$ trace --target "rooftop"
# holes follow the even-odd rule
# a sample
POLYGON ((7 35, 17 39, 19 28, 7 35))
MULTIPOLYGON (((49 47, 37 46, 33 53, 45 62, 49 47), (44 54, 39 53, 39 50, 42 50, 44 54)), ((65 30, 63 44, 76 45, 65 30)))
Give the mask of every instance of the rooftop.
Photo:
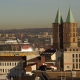
POLYGON ((26 60, 26 56, 22 57, 23 56, 0 56, 0 61, 21 61, 22 59, 22 61, 26 60))

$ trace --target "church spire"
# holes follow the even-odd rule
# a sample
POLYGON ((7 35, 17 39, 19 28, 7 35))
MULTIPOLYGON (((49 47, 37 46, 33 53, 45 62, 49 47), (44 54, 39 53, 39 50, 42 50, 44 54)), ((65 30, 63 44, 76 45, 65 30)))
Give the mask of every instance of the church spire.
POLYGON ((59 8, 58 9, 57 14, 55 20, 54 24, 55 23, 61 23, 62 19, 59 8))
POLYGON ((66 22, 72 23, 75 22, 74 19, 71 9, 69 8, 68 14, 67 17, 66 22))

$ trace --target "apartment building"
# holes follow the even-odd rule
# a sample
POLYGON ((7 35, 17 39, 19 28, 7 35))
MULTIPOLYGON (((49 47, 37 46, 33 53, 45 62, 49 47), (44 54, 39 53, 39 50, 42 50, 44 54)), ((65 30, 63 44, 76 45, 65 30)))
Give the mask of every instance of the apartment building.
POLYGON ((63 63, 64 71, 67 70, 72 70, 70 71, 75 70, 80 70, 80 48, 76 47, 77 48, 69 48, 65 49, 64 53, 63 54, 63 63))
MULTIPOLYGON (((14 78, 20 75, 23 75, 24 73, 25 61, 26 63, 25 59, 26 61, 26 57, 18 56, 0 56, 0 74, 4 75, 5 73, 5 78, 8 79, 10 79, 12 76, 14 78)), ((0 76, 0 79, 4 79, 4 77, 1 78, 0 76)))

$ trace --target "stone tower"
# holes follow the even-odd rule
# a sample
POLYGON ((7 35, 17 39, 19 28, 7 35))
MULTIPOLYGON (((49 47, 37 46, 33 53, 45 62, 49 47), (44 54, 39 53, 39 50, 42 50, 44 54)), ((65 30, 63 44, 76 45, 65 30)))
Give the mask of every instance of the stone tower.
POLYGON ((55 20, 55 21, 56 22, 52 23, 53 31, 53 49, 65 49, 71 47, 77 47, 78 46, 78 42, 77 39, 78 41, 77 36, 78 32, 77 31, 77 24, 74 20, 72 12, 70 8, 69 9, 67 17, 66 22, 63 22, 62 17, 60 13, 60 11, 58 8, 57 14, 55 20))
POLYGON ((53 49, 58 49, 63 48, 63 22, 62 17, 60 13, 60 10, 58 8, 57 14, 55 20, 55 21, 56 22, 52 23, 53 31, 53 49))
POLYGON ((77 47, 78 46, 78 42, 77 39, 78 41, 77 36, 78 32, 77 31, 77 24, 74 20, 74 19, 71 9, 69 7, 69 9, 66 21, 67 22, 63 23, 63 45, 64 49, 70 47, 77 47))

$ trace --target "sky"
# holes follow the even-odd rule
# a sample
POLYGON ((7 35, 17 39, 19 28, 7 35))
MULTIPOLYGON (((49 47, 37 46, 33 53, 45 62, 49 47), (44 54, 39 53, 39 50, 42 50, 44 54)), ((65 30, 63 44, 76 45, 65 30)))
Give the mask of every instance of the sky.
POLYGON ((79 10, 80 6, 80 0, 0 0, 0 29, 18 29, 33 28, 52 28, 52 22, 53 24, 57 13, 58 8, 59 8, 64 22, 66 21, 67 13, 68 15, 69 5, 70 5, 74 18, 74 19, 78 24, 78 28, 80 25, 80 8, 79 10))

